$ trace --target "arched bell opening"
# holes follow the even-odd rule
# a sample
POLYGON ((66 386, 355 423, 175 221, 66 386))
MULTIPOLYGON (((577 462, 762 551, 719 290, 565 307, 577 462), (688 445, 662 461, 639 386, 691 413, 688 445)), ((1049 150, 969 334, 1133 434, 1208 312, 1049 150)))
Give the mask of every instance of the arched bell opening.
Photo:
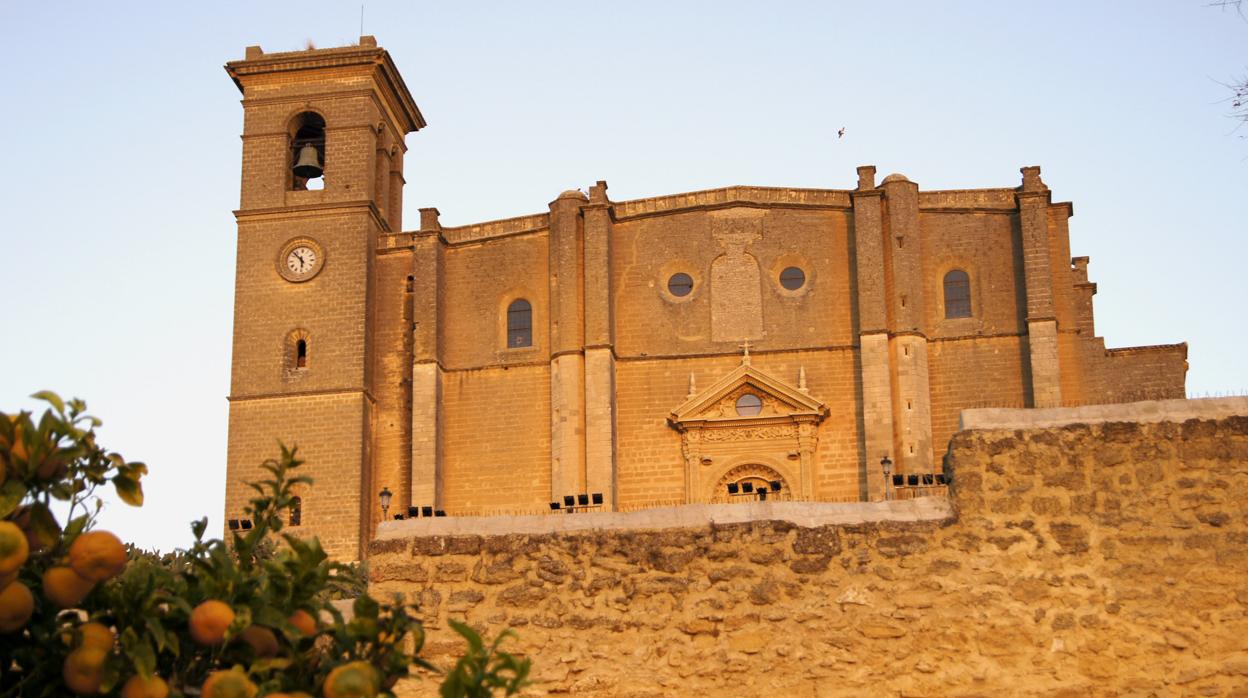
POLYGON ((303 112, 295 117, 292 123, 290 154, 291 158, 291 189, 296 190, 316 190, 324 188, 325 140, 325 120, 316 112, 303 112))

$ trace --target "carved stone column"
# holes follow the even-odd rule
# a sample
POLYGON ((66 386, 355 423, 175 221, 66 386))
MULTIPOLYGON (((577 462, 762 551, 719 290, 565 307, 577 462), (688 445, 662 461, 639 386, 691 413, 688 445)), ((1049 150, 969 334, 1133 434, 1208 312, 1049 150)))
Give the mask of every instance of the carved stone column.
POLYGON ((800 488, 799 493, 802 499, 809 501, 814 498, 815 489, 813 480, 814 474, 814 457, 817 440, 815 423, 807 421, 798 424, 797 437, 800 471, 800 488))
POLYGON ((683 431, 682 436, 682 454, 685 464, 685 503, 693 503, 705 501, 701 490, 700 461, 698 431, 683 431))

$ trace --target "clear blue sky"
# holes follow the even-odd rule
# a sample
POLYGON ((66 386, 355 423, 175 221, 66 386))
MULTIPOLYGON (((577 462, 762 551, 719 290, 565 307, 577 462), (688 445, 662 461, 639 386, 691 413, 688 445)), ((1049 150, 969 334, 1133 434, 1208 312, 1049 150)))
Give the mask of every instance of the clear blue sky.
MULTIPOLYGON (((1244 302, 1248 297, 1248 126, 1235 135, 1221 81, 1248 73, 1248 22, 1199 0, 1133 2, 649 3, 423 3, 367 1, 363 29, 390 50, 430 125, 408 139, 406 210, 436 205, 449 225, 542 211, 560 191, 607 179, 615 200, 738 184, 852 189, 857 164, 905 174, 926 189, 1016 186, 1021 165, 1039 164, 1056 200, 1073 200, 1072 253, 1091 256, 1098 331, 1111 347, 1189 341, 1191 393, 1248 390, 1244 302)), ((104 422, 101 442, 151 466, 143 510, 110 503, 102 523, 148 548, 186 545, 190 519, 208 515, 215 531, 222 513, 239 159, 240 96, 220 66, 254 43, 274 51, 351 43, 359 36, 359 2, 7 3, 0 5, 0 54, 6 67, 1 177, 0 410, 33 406, 27 395, 44 387, 85 398, 104 422)))

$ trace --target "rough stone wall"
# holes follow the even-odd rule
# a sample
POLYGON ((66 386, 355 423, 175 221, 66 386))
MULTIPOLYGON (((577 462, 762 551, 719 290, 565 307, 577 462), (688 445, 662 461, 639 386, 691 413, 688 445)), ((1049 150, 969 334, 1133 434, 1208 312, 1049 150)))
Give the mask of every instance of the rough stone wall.
MULTIPOLYGON (((885 523, 809 528, 772 521, 653 531, 597 531, 568 534, 384 538, 373 542, 369 555, 374 593, 401 592, 420 605, 430 631, 427 655, 440 663, 459 650, 444 624, 448 617, 462 618, 491 633, 513 626, 520 636, 511 646, 534 657, 538 692, 631 696, 688 695, 992 695, 1097 696, 1124 695, 1248 695, 1248 510, 1240 495, 1248 485, 1248 416, 1151 424, 1118 422, 1029 430, 964 431, 954 436, 948 456, 956 517, 939 522, 885 523)), ((407 696, 433 694, 433 680, 403 686, 407 696)))

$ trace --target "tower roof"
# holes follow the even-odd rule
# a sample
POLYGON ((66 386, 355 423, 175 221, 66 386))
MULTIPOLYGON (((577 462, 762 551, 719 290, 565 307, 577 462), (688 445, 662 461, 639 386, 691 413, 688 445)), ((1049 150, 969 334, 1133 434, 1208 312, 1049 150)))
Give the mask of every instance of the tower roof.
POLYGON ((374 36, 362 36, 358 45, 265 54, 259 46, 247 46, 245 59, 226 63, 225 69, 242 93, 247 97, 247 88, 254 78, 275 73, 293 73, 331 70, 372 69, 377 84, 385 98, 398 126, 406 132, 412 132, 424 127, 426 123, 396 66, 386 50, 378 47, 374 36))

